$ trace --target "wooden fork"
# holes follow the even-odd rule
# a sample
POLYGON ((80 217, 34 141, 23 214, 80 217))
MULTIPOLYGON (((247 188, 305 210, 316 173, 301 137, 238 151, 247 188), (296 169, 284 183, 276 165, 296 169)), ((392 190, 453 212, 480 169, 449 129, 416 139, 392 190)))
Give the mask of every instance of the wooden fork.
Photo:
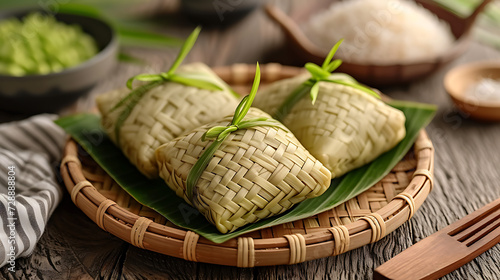
POLYGON ((412 246, 395 257, 377 268, 374 272, 374 279, 435 279, 443 276, 458 268, 500 242, 500 198, 499 198, 456 222, 431 235, 412 246))

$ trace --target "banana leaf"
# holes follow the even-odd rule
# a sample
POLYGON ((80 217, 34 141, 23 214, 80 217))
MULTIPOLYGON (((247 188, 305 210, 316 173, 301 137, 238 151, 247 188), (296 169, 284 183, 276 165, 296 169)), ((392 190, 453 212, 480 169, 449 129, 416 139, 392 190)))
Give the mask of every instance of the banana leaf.
POLYGON ((61 118, 55 121, 60 126, 77 141, 92 158, 125 190, 140 203, 155 210, 176 225, 191 230, 216 243, 221 243, 245 233, 259 229, 293 221, 312 216, 332 208, 356 196, 369 188, 389 173, 393 166, 403 158, 412 146, 420 130, 426 126, 435 114, 436 108, 432 105, 399 101, 391 101, 390 105, 403 111, 407 119, 405 126, 407 132, 406 136, 396 147, 385 153, 370 163, 333 180, 329 189, 321 196, 301 202, 293 208, 281 215, 259 221, 223 235, 212 225, 195 209, 186 203, 173 192, 161 179, 149 180, 138 171, 109 139, 101 127, 99 116, 92 114, 80 114, 61 118))

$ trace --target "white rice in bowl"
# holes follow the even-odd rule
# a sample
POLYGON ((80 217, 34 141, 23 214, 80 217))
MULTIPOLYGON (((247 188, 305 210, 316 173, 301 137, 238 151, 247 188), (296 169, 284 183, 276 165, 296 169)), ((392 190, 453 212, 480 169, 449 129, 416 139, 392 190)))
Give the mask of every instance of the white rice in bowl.
POLYGON ((327 10, 312 17, 308 23, 304 26, 304 30, 308 37, 318 46, 327 52, 339 39, 345 39, 338 52, 337 57, 349 62, 364 64, 376 64, 380 65, 412 63, 431 60, 445 53, 452 45, 455 40, 447 23, 440 20, 431 12, 412 1, 396 0, 351 0, 333 3, 327 10))

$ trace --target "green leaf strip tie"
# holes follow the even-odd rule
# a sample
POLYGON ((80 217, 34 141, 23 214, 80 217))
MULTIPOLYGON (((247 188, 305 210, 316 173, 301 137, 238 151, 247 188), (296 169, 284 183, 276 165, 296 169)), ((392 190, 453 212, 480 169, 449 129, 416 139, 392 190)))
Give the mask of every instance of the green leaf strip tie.
POLYGON ((195 187, 199 179, 217 150, 230 133, 243 129, 246 129, 257 126, 264 126, 277 127, 288 131, 288 129, 281 123, 273 119, 262 117, 243 121, 243 120, 250 108, 257 92, 260 81, 260 71, 259 64, 257 63, 254 81, 249 95, 245 96, 237 107, 231 123, 226 126, 215 126, 207 130, 202 137, 202 141, 206 141, 208 139, 215 139, 208 148, 207 147, 190 171, 187 178, 186 195, 193 204, 193 195, 195 187))
MULTIPOLYGON (((120 131, 123 124, 129 116, 136 105, 145 94, 152 89, 168 81, 212 91, 218 90, 222 90, 224 89, 212 79, 206 76, 197 74, 179 74, 175 72, 192 48, 197 39, 202 27, 197 27, 189 36, 184 43, 176 59, 168 71, 157 74, 139 74, 129 79, 126 84, 128 88, 132 90, 129 94, 122 99, 109 111, 112 112, 120 107, 124 107, 115 125, 114 133, 118 146, 120 146, 120 131), (149 82, 134 89, 133 84, 134 80, 149 82)), ((238 95, 231 90, 231 91, 236 97, 238 95)))
POLYGON ((358 83, 355 79, 348 75, 343 73, 336 73, 332 74, 343 62, 339 59, 333 60, 333 57, 343 40, 339 40, 332 48, 323 62, 322 66, 312 63, 306 63, 304 67, 311 75, 311 77, 295 89, 285 100, 278 110, 274 113, 273 117, 279 121, 282 121, 296 104, 309 93, 313 105, 317 98, 319 91, 319 82, 324 81, 352 87, 360 90, 368 94, 380 99, 380 96, 374 91, 358 83))

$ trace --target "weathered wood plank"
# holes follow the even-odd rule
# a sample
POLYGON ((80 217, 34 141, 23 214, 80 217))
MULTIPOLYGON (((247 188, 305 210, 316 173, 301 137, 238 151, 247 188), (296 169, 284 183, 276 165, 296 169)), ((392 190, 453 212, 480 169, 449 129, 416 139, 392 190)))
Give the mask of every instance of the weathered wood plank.
MULTIPOLYGON (((403 245, 405 248, 425 237, 481 207, 500 196, 500 171, 498 167, 500 163, 499 153, 500 123, 483 123, 472 120, 465 114, 457 111, 445 91, 442 82, 445 73, 452 67, 470 61, 489 59, 500 59, 500 52, 478 44, 473 44, 467 53, 447 68, 441 70, 433 76, 411 85, 406 92, 399 89, 389 92, 394 98, 413 100, 437 104, 439 108, 437 115, 427 129, 435 147, 436 154, 435 169, 435 188, 416 216, 411 221, 413 239, 411 243, 403 245)), ((468 264, 444 277, 444 279, 497 279, 500 274, 500 246, 497 245, 468 264)))

